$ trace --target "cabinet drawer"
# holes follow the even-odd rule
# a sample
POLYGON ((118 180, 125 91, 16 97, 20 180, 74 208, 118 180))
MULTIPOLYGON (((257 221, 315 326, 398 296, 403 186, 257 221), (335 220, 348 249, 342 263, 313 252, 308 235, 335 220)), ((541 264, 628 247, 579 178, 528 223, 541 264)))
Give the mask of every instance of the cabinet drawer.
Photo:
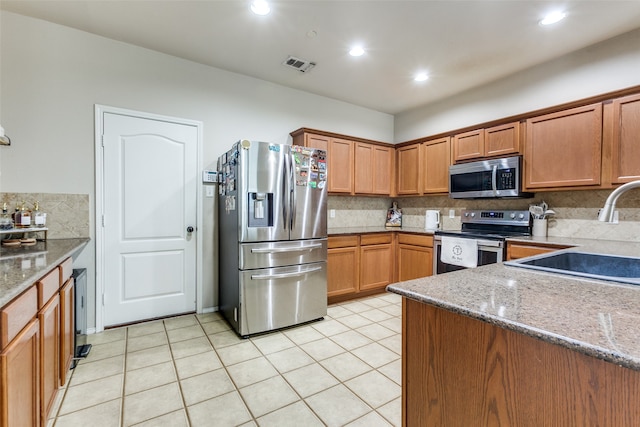
POLYGON ((509 243, 507 253, 508 260, 512 260, 546 253, 554 251, 569 248, 572 246, 555 245, 541 246, 536 245, 516 244, 509 243))
POLYGON ((60 278, 59 282, 61 286, 72 276, 73 270, 73 262, 71 257, 69 257, 61 263, 59 267, 60 269, 60 278))
POLYGON ((35 317, 38 310, 38 293, 35 286, 31 286, 29 289, 4 307, 0 313, 0 346, 4 349, 31 320, 35 317))
POLYGON ((433 247, 433 235, 405 234, 398 234, 398 244, 405 244, 419 246, 433 247))
POLYGON ((38 308, 42 308, 55 293, 57 293, 60 287, 60 275, 59 268, 57 267, 50 272, 37 282, 38 294, 38 308))
POLYGON ((367 234, 361 235, 360 240, 360 244, 361 246, 381 244, 388 244, 392 242, 392 233, 377 233, 375 234, 367 234))
POLYGON ((330 249, 334 248, 351 247, 358 246, 359 240, 359 236, 355 235, 348 235, 346 236, 338 236, 328 237, 328 248, 330 249))

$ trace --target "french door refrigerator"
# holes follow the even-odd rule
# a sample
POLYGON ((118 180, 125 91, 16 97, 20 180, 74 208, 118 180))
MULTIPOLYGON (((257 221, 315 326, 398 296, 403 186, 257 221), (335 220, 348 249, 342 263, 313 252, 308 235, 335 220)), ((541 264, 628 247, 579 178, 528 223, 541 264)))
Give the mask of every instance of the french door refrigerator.
POLYGON ((218 159, 218 170, 220 177, 218 209, 219 243, 219 309, 240 336, 245 336, 290 326, 321 318, 327 314, 327 225, 326 221, 327 181, 326 152, 318 149, 245 140, 240 140, 218 159))

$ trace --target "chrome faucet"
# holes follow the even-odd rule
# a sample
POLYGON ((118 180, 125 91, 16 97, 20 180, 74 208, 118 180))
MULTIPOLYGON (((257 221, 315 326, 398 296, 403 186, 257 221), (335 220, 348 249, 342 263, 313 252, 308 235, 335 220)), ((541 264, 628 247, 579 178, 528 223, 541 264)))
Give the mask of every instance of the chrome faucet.
POLYGON ((629 182, 615 189, 608 197, 603 208, 599 211, 598 218, 599 221, 612 223, 614 219, 615 203, 616 205, 617 200, 622 194, 631 189, 640 187, 640 180, 629 182))

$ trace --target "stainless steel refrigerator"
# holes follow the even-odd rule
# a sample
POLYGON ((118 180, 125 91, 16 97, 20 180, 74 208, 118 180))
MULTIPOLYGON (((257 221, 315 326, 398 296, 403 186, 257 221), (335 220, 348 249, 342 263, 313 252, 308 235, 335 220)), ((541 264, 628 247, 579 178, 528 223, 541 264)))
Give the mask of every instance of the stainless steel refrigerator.
POLYGON ((221 177, 218 204, 219 248, 219 309, 240 336, 245 336, 290 326, 321 318, 327 314, 327 286, 326 282, 327 240, 326 206, 327 194, 327 168, 326 151, 303 147, 242 140, 234 144, 230 150, 218 159, 218 171, 221 177))

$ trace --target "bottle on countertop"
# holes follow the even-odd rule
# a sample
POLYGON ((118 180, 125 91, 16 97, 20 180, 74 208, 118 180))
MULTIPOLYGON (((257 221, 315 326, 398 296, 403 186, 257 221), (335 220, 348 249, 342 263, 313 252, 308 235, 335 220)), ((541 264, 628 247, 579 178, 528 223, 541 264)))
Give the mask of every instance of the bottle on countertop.
POLYGON ((39 203, 37 200, 34 204, 34 209, 32 213, 32 218, 33 226, 36 227, 45 227, 46 223, 46 216, 47 214, 39 210, 39 203))
POLYGON ((15 220, 14 220, 16 228, 27 228, 31 227, 31 211, 25 208, 26 201, 23 201, 21 208, 15 215, 15 220))
POLYGON ((3 205, 2 213, 0 216, 0 230, 8 230, 13 228, 13 222, 10 215, 8 214, 7 209, 7 205, 6 201, 3 205))

